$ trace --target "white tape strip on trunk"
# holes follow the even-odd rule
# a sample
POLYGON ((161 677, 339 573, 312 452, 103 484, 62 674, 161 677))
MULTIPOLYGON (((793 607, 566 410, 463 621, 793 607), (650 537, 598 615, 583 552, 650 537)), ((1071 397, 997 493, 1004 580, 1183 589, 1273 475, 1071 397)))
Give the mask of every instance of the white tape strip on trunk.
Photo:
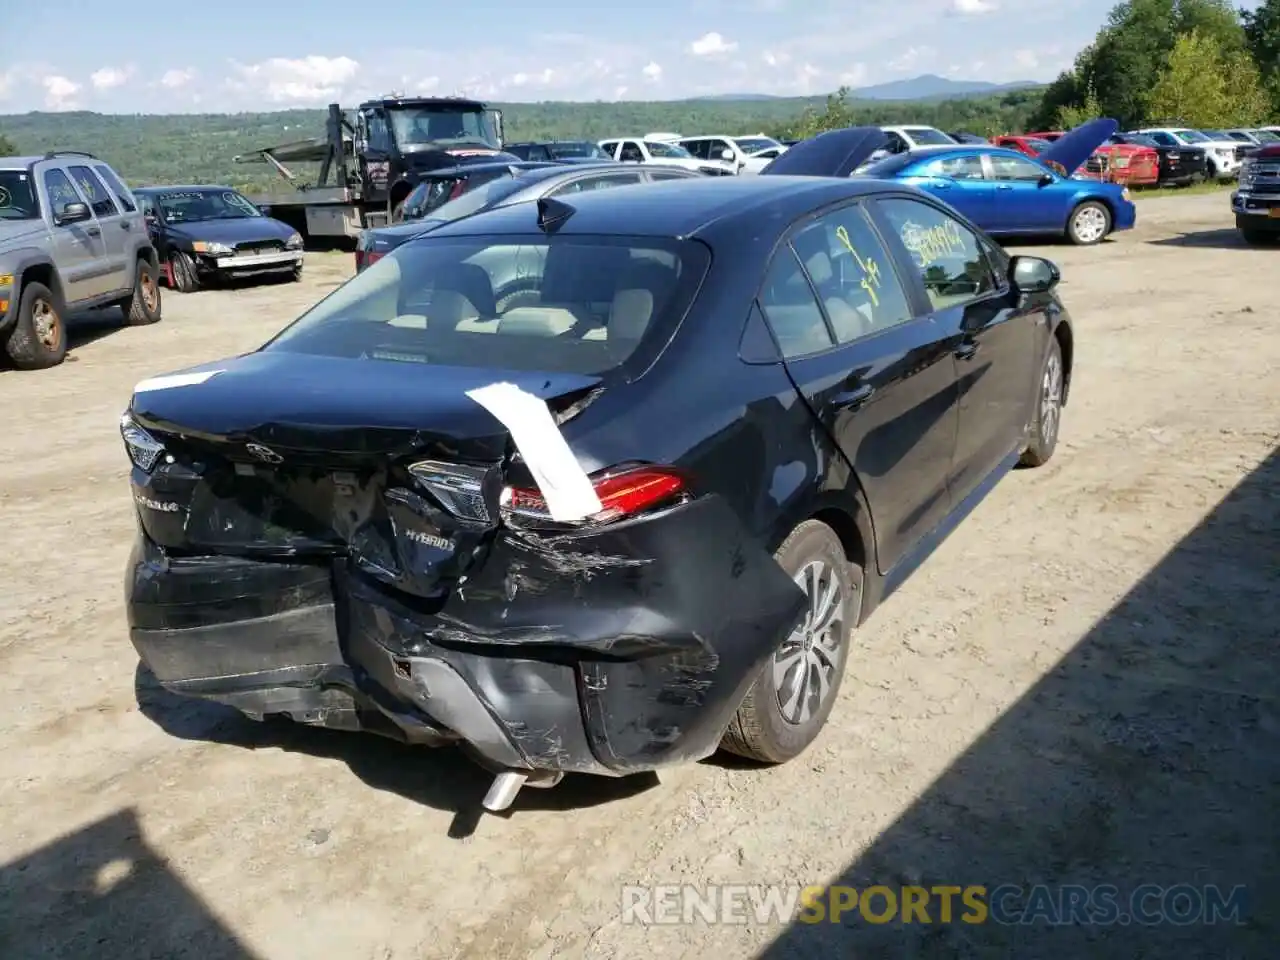
POLYGON ((466 392, 469 397, 484 407, 507 428, 546 502, 551 518, 561 522, 573 522, 601 512, 602 505, 594 488, 560 431, 545 401, 511 383, 498 383, 466 392))

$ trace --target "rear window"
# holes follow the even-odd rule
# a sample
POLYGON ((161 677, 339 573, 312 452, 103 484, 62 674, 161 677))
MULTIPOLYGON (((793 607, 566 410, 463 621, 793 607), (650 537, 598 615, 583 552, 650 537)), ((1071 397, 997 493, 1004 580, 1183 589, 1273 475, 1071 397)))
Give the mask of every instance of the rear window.
POLYGON ((903 128, 915 143, 922 146, 933 145, 943 145, 956 143, 953 139, 946 134, 933 128, 913 127, 903 128))
POLYGON ((454 220, 479 210, 516 189, 510 171, 503 169, 483 172, 474 172, 464 177, 434 178, 428 181, 426 192, 414 207, 414 216, 410 218, 408 204, 405 211, 406 219, 416 219, 430 215, 434 219, 454 220), (447 206, 451 212, 448 216, 442 215, 447 206), (467 201, 456 207, 450 206, 460 201, 467 201))
POLYGON ((870 164, 858 172, 868 177, 875 178, 891 178, 908 166, 920 159, 918 154, 903 153, 890 156, 870 164))
POLYGON ((265 349, 352 358, 595 375, 618 368, 645 343, 664 344, 687 310, 710 263, 709 251, 698 242, 646 237, 535 235, 455 238, 428 237, 404 245, 333 292, 282 332, 265 349))

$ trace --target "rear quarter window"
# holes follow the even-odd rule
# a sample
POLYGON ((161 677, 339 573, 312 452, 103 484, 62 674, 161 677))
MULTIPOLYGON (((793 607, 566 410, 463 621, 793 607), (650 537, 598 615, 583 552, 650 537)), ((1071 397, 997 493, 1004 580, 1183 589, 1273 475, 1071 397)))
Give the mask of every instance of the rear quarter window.
POLYGON ((405 244, 339 288, 288 327, 265 348, 329 356, 515 370, 599 374, 621 367, 643 346, 665 344, 688 309, 710 263, 709 251, 698 242, 646 237, 539 235, 504 237, 427 237, 405 244))

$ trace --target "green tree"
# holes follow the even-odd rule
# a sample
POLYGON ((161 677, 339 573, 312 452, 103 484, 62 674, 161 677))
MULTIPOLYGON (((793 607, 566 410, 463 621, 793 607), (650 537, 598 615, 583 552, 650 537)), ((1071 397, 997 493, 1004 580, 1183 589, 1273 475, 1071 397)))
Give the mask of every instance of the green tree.
POLYGON ((1089 89, 1093 90, 1101 115, 1114 117, 1125 127, 1139 124, 1144 118, 1152 89, 1166 65, 1178 38, 1194 30, 1215 41, 1222 51, 1244 51, 1245 37, 1238 15, 1227 0, 1125 0, 1114 7, 1094 43, 1078 56, 1070 83, 1061 79, 1046 90, 1038 119, 1057 119, 1063 108, 1085 109, 1089 89))
POLYGON ((10 140, 0 133, 0 156, 11 156, 17 154, 17 149, 10 140))
POLYGON ((1168 65, 1151 89, 1147 111, 1153 119, 1184 124, 1194 127, 1245 126, 1257 123, 1266 112, 1266 99, 1262 91, 1258 71, 1251 58, 1241 50, 1224 47, 1216 37, 1193 30, 1177 40, 1168 60, 1168 65))
POLYGON ((1265 88, 1269 94, 1271 114, 1280 114, 1280 0, 1264 0, 1254 11, 1242 10, 1240 14, 1249 51, 1258 70, 1265 88))
POLYGON ((1070 130, 1089 121, 1104 116, 1102 108, 1094 89, 1090 84, 1085 93, 1084 100, 1079 106, 1069 105, 1060 108, 1057 115, 1057 125, 1060 130, 1070 130))

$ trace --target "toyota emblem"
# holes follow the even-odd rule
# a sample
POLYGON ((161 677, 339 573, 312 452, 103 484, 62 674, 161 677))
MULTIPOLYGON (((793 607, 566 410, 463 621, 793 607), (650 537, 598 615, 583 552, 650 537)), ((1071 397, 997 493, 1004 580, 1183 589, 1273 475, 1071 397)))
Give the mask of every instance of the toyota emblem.
POLYGON ((283 457, 271 449, 263 445, 255 443, 250 443, 246 445, 246 451, 264 463, 273 464, 278 464, 283 461, 283 457))

